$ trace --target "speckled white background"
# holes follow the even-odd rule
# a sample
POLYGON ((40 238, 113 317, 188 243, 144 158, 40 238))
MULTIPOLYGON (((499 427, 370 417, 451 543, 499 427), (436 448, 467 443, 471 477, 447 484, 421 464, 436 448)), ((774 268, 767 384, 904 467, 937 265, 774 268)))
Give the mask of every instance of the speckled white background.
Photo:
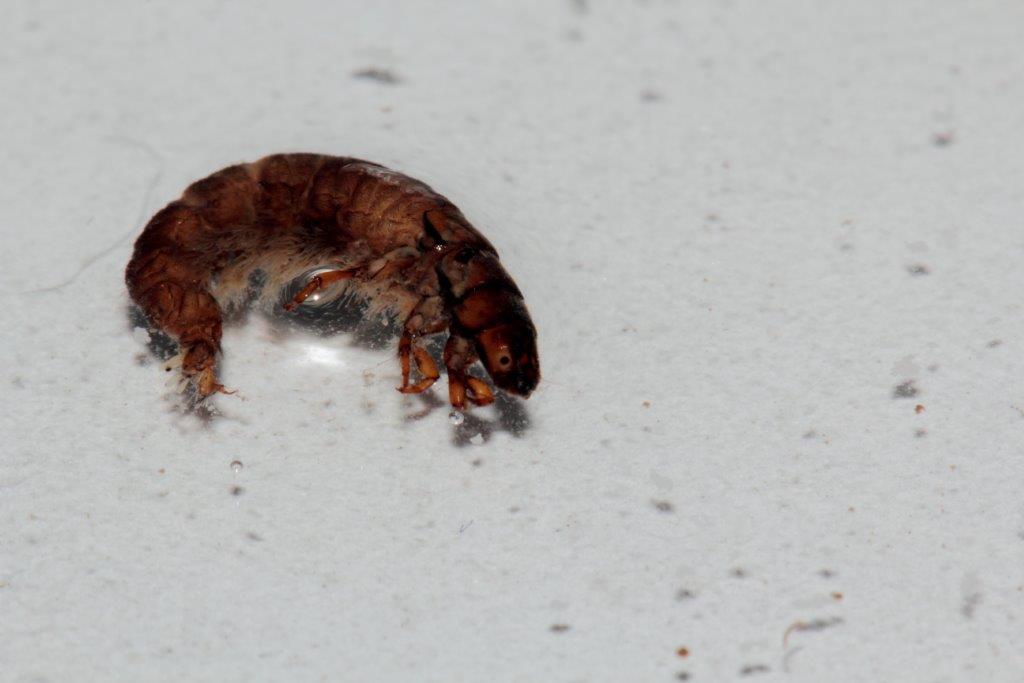
POLYGON ((3 359, 0 424, 0 680, 702 681, 747 680, 1018 681, 1024 679, 1024 224, 1024 5, 1018 2, 818 2, 741 0, 713 2, 10 2, 0 22, 0 324, 3 359), (545 381, 530 402, 477 411, 462 428, 450 425, 445 408, 398 395, 394 351, 278 331, 258 316, 226 331, 226 380, 240 395, 217 398, 222 415, 207 425, 173 410, 159 368, 129 331, 122 274, 133 239, 149 215, 195 179, 227 164, 289 149, 365 156, 422 177, 453 199, 496 244, 527 297, 540 331, 545 381), (394 73, 394 85, 352 75, 367 67, 394 73))

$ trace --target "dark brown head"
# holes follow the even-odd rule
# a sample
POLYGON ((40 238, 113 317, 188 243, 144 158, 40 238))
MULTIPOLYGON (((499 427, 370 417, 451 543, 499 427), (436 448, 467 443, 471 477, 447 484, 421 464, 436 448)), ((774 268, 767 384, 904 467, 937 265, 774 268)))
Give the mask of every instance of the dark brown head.
POLYGON ((527 398, 540 381, 539 360, 536 343, 536 331, 519 290, 492 253, 466 249, 456 254, 444 270, 452 285, 453 307, 453 329, 473 341, 477 355, 495 384, 506 391, 527 398))
POLYGON ((532 324, 520 321, 500 324, 480 331, 475 335, 474 342, 482 363, 496 385, 508 392, 527 398, 536 387, 540 379, 539 360, 536 347, 535 330, 532 324))

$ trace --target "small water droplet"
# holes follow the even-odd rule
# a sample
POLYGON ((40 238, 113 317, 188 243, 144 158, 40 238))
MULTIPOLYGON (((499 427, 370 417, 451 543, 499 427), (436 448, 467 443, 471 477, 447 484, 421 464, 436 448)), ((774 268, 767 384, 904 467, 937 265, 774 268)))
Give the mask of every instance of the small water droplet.
POLYGON ((243 462, 236 460, 231 462, 230 467, 235 473, 239 473, 243 468, 243 462))
POLYGON ((464 422, 465 418, 464 414, 459 411, 454 410, 449 413, 449 421, 454 425, 460 425, 464 422))

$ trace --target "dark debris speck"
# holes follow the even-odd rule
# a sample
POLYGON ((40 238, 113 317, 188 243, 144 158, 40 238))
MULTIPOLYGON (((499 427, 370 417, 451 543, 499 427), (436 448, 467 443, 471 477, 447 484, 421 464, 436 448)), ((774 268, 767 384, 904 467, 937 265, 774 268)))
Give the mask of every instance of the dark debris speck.
POLYGON ((919 392, 914 380, 908 380, 894 387, 892 398, 896 399, 907 398, 912 398, 917 396, 919 392))
POLYGON ((680 589, 676 592, 675 597, 676 601, 681 601, 679 602, 690 600, 696 597, 695 593, 688 589, 680 589))
POLYGON ((554 633, 563 633, 568 631, 572 628, 569 624, 559 623, 551 625, 549 630, 554 633))
POLYGON ((240 486, 233 486, 230 490, 231 496, 240 496, 244 492, 244 488, 240 486))
POLYGON ((666 513, 672 513, 674 510, 674 506, 669 501, 659 500, 651 500, 652 504, 659 512, 666 513))
POLYGON ((769 667, 763 664, 749 664, 740 669, 739 675, 746 676, 762 673, 768 673, 771 671, 769 667))
POLYGON ((641 91, 639 95, 640 102, 651 103, 662 101, 664 98, 660 92, 656 90, 647 88, 641 91))
POLYGON ((352 75, 355 79, 370 80, 379 83, 389 85, 395 85, 401 82, 401 79, 393 72, 387 69, 372 67, 356 70, 352 75))
POLYGON ((920 263, 906 265, 906 269, 909 274, 913 276, 924 276, 930 274, 930 268, 926 264, 920 263))
POLYGON ((982 600, 982 595, 976 591, 965 596, 964 597, 961 609, 961 614, 968 620, 973 619, 976 610, 982 600))

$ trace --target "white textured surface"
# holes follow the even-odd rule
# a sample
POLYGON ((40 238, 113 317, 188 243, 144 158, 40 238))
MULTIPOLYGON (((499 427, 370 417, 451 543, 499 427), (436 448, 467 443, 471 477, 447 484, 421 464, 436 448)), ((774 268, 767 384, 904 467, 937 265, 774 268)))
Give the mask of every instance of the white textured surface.
POLYGON ((1020 2, 798 2, 270 3, 68 2, 7 2, 0 25, 3 161, 0 173, 0 326, 3 349, 0 470, 0 678, 7 680, 383 680, 612 681, 828 680, 1015 681, 1024 678, 1024 324, 1021 305, 1024 253, 1024 8, 1020 2), (414 420, 424 403, 397 395, 394 352, 275 334, 258 318, 226 332, 227 380, 242 396, 219 398, 224 417, 206 426, 170 410, 158 366, 136 364, 144 348, 127 327, 122 270, 141 223, 191 181, 227 164, 289 149, 367 156, 423 178, 451 197, 493 240, 527 297, 540 331, 545 382, 525 407, 530 426, 515 435, 488 409, 482 445, 474 419, 456 429, 442 407, 414 420), (394 71, 395 85, 352 77, 369 66, 394 71), (919 395, 894 399, 894 387, 911 379, 919 395), (829 627, 782 636, 797 621, 829 627))

